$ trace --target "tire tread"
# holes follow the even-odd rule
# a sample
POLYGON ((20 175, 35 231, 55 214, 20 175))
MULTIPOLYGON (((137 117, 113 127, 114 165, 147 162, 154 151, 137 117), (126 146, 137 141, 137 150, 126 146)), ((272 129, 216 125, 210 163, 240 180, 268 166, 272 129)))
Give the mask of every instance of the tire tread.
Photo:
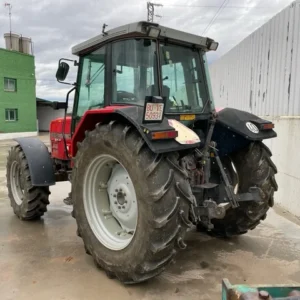
POLYGON ((109 125, 104 124, 100 124, 96 126, 95 130, 89 132, 83 141, 81 147, 78 151, 75 160, 75 166, 73 170, 73 185, 76 184, 76 180, 80 177, 78 173, 80 160, 84 157, 85 151, 91 147, 95 141, 100 138, 105 142, 117 147, 118 143, 121 143, 131 151, 133 160, 138 162, 143 161, 143 157, 147 157, 149 161, 143 170, 148 183, 154 182, 156 178, 162 178, 161 183, 155 190, 152 189, 145 201, 152 204, 151 219, 149 222, 150 242, 151 246, 147 251, 143 262, 138 267, 127 270, 119 266, 112 265, 103 260, 95 250, 92 244, 88 244, 88 239, 85 239, 85 231, 77 217, 80 213, 77 209, 76 201, 74 201, 74 210, 72 214, 77 221, 78 231, 83 239, 85 247, 92 256, 97 266, 105 270, 113 278, 117 278, 122 282, 126 284, 131 284, 145 281, 161 273, 165 268, 173 259, 178 249, 177 240, 183 240, 186 231, 189 226, 188 219, 188 215, 190 200, 193 196, 191 191, 186 172, 179 165, 175 153, 167 154, 155 154, 147 147, 145 142, 140 136, 138 132, 128 125, 110 121, 109 125), (166 178, 162 176, 165 172, 165 168, 169 168, 166 178), (175 193, 179 196, 175 199, 168 196, 175 193))
POLYGON ((49 187, 44 187, 32 186, 30 173, 26 156, 20 145, 16 145, 10 149, 7 161, 7 182, 8 194, 10 201, 12 207, 15 214, 22 220, 32 220, 37 219, 44 215, 47 210, 47 206, 49 203, 49 193, 50 195, 49 187), (10 172, 11 164, 17 160, 22 169, 22 175, 24 179, 24 192, 23 201, 21 205, 19 205, 15 202, 11 188, 10 176, 10 172))

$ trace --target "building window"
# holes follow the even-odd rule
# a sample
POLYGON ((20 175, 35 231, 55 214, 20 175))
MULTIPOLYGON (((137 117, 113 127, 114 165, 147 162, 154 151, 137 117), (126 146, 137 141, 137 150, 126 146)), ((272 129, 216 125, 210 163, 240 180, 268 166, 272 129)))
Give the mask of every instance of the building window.
POLYGON ((18 119, 18 109, 5 109, 5 120, 8 121, 17 121, 18 119))
POLYGON ((17 91, 17 84, 16 79, 8 78, 4 78, 4 91, 15 92, 17 91))

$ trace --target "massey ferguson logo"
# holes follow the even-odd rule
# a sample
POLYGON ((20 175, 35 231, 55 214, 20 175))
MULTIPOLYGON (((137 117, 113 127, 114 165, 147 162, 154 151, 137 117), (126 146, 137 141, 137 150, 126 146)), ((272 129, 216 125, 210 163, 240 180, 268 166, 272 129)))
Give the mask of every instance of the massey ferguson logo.
POLYGON ((259 133, 259 130, 257 126, 250 122, 247 122, 246 125, 249 130, 254 133, 257 134, 259 133))

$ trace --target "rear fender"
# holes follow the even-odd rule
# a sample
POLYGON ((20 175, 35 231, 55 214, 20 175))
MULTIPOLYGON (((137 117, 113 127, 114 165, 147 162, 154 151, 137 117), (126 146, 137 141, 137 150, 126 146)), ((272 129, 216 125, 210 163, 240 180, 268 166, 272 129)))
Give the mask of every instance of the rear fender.
POLYGON ((276 132, 272 129, 265 130, 261 129, 263 124, 271 124, 272 122, 260 118, 250 113, 243 111, 231 108, 227 108, 219 110, 215 127, 212 139, 218 144, 219 154, 221 156, 223 156, 246 147, 250 143, 254 141, 264 141, 262 140, 273 138, 277 136, 276 132))
POLYGON ((77 126, 76 130, 72 139, 72 156, 75 157, 77 150, 77 143, 82 141, 84 139, 86 130, 93 130, 98 122, 108 122, 111 120, 117 120, 128 124, 134 126, 144 139, 151 150, 155 153, 166 153, 168 152, 185 150, 198 147, 200 144, 200 140, 199 142, 195 140, 193 143, 187 144, 177 142, 175 139, 157 140, 154 141, 150 139, 146 129, 156 131, 174 130, 174 128, 170 126, 167 118, 165 116, 161 123, 143 124, 143 118, 144 108, 136 106, 110 106, 105 108, 92 110, 86 112, 77 126))
POLYGON ((193 148, 199 147, 200 143, 199 137, 191 130, 184 125, 180 123, 175 120, 170 120, 164 116, 162 123, 143 124, 143 118, 144 108, 142 107, 133 106, 122 109, 115 111, 119 114, 126 118, 130 123, 134 125, 146 142, 151 150, 155 153, 165 153, 169 152, 185 150, 193 148), (174 139, 154 140, 156 141, 151 140, 145 132, 150 131, 162 131, 173 130, 175 129, 178 133, 178 137, 174 139))
POLYGON ((37 138, 18 138, 14 140, 20 145, 20 146, 24 152, 28 163, 31 180, 33 186, 49 186, 55 184, 55 177, 53 161, 46 146, 42 141, 37 138))

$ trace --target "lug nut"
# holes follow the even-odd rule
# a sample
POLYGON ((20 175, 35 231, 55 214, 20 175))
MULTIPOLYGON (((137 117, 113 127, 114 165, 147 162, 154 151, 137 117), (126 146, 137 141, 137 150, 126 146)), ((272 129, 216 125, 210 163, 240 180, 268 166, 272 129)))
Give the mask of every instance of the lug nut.
POLYGON ((124 198, 126 195, 125 191, 123 194, 124 198))
POLYGON ((116 194, 114 194, 113 197, 116 197, 116 194))
POLYGON ((125 209, 125 206, 122 206, 122 209, 125 209))
POLYGON ((118 189, 115 189, 115 192, 118 192, 118 189))
POLYGON ((114 204, 117 204, 117 201, 115 201, 114 204))
POLYGON ((121 206, 118 206, 118 209, 121 209, 121 206))
POLYGON ((125 200, 124 203, 127 203, 127 200, 125 200))

